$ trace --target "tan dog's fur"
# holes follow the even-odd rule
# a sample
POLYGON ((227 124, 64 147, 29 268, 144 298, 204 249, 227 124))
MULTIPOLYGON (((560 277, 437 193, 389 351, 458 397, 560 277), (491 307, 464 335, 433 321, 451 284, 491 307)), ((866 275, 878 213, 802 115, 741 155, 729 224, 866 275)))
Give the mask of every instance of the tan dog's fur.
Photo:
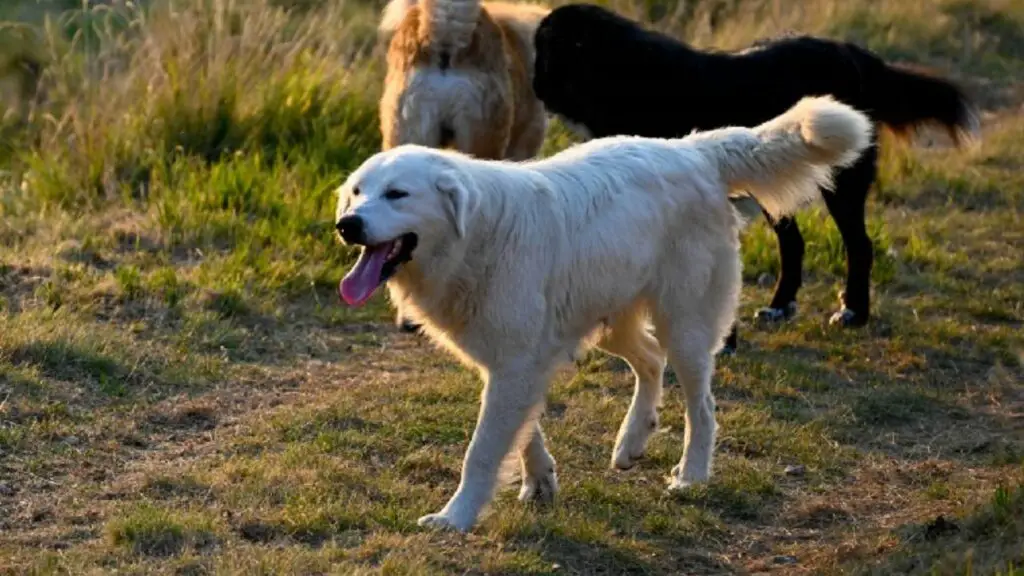
POLYGON ((380 118, 384 150, 410 143, 433 147, 450 147, 479 158, 525 160, 536 155, 543 141, 546 125, 545 109, 532 92, 533 31, 550 9, 538 5, 466 0, 392 0, 386 9, 380 27, 381 32, 391 34, 387 56, 387 73, 380 105, 380 118))

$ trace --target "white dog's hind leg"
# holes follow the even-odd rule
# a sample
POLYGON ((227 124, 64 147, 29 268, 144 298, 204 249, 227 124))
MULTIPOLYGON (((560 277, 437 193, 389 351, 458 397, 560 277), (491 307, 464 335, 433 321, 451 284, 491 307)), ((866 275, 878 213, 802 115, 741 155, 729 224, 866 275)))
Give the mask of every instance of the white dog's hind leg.
POLYGON ((673 468, 669 489, 674 490, 708 480, 710 476, 717 423, 715 419, 715 404, 711 389, 711 382, 714 366, 712 328, 702 324, 699 317, 689 321, 673 318, 671 330, 661 331, 659 325, 659 334, 666 333, 665 343, 668 349, 670 361, 683 388, 686 404, 686 426, 684 438, 684 452, 679 464, 673 468))
POLYGON ((661 404, 664 370, 666 363, 665 355, 658 342, 646 329, 643 315, 638 311, 616 319, 607 335, 598 343, 598 347, 609 353, 623 358, 631 367, 635 375, 634 395, 628 412, 621 424, 613 453, 612 466, 621 470, 632 468, 643 456, 649 439, 658 426, 658 409, 661 404))
POLYGON ((555 461, 546 448, 542 430, 539 422, 535 421, 529 433, 530 437, 524 446, 520 455, 522 470, 522 485, 519 495, 519 500, 524 502, 531 501, 546 503, 553 500, 558 490, 555 461))
POLYGON ((502 461, 511 448, 517 434, 542 399, 546 384, 547 373, 533 370, 502 371, 492 371, 483 391, 481 411, 475 430, 464 460, 460 483, 454 495, 440 512, 423 516, 418 521, 419 525, 440 528, 452 528, 466 532, 474 525, 481 510, 491 500, 502 461))

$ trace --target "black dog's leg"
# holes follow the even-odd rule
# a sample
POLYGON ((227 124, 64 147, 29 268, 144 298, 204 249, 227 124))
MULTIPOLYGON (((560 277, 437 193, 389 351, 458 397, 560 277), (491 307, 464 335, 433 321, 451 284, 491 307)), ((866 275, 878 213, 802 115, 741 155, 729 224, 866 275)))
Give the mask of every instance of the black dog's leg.
POLYGON ((837 174, 834 193, 825 192, 824 196, 828 209, 842 236, 847 256, 847 275, 845 291, 839 295, 842 308, 831 317, 830 324, 853 327, 862 326, 868 322, 870 314, 870 280, 873 263, 873 244, 866 230, 865 220, 867 196, 876 174, 877 147, 873 146, 864 153, 857 163, 837 174))
POLYGON ((729 356, 736 353, 738 345, 738 333, 737 324, 734 322, 730 333, 727 337, 722 348, 718 353, 719 356, 729 356))
POLYGON ((768 307, 759 309, 755 316, 755 321, 770 322, 788 319, 796 314, 796 296, 802 284, 802 267, 805 245, 796 220, 790 217, 783 217, 773 223, 773 228, 777 236, 779 245, 781 265, 781 272, 775 288, 775 293, 768 307))

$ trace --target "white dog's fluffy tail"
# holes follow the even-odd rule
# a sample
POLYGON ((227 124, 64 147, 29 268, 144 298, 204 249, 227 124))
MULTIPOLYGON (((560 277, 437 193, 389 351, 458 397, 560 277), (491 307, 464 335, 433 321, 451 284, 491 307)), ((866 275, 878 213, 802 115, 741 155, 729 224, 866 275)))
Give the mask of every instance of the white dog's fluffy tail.
POLYGON ((716 161, 731 192, 747 192, 773 217, 789 215, 818 197, 818 186, 830 188, 832 184, 832 168, 850 166, 871 143, 873 127, 869 118, 851 107, 827 97, 806 97, 781 115, 755 128, 728 128, 695 135, 701 149, 716 161))
POLYGON ((391 0, 384 9, 378 31, 384 34, 391 34, 396 30, 409 10, 418 3, 424 16, 419 23, 422 37, 427 39, 431 46, 438 50, 448 50, 454 53, 470 45, 480 14, 481 5, 479 0, 391 0))

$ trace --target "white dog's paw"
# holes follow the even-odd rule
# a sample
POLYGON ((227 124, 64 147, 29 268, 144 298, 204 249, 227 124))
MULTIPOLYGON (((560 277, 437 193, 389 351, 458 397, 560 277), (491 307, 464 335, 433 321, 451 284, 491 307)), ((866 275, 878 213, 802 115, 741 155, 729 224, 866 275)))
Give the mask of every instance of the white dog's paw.
POLYGON ((524 478, 518 498, 521 502, 528 503, 548 504, 553 502, 558 491, 558 486, 557 477, 553 467, 549 472, 540 477, 528 476, 524 478))
POLYGON ((613 455, 612 465, 614 469, 622 471, 630 470, 643 460, 645 455, 645 451, 643 446, 636 447, 630 446, 633 442, 622 442, 616 446, 613 455))
POLYGON ((449 530, 463 532, 467 532, 472 526, 472 522, 459 521, 445 513, 436 513, 426 515, 418 519, 418 525, 425 528, 436 530, 449 530))
POLYGON ((678 493, 685 492, 695 485, 703 483, 708 480, 710 475, 706 473, 694 474, 683 474, 682 466, 678 465, 672 469, 667 488, 670 493, 678 493))
POLYGON ((657 430, 658 424, 657 414, 651 414, 644 417, 630 418, 624 431, 620 433, 613 452, 612 464, 615 469, 622 470, 629 470, 644 458, 648 441, 652 434, 657 430))
POLYGON ((682 494, 689 490, 694 484, 673 476, 668 479, 667 492, 674 494, 682 494))

